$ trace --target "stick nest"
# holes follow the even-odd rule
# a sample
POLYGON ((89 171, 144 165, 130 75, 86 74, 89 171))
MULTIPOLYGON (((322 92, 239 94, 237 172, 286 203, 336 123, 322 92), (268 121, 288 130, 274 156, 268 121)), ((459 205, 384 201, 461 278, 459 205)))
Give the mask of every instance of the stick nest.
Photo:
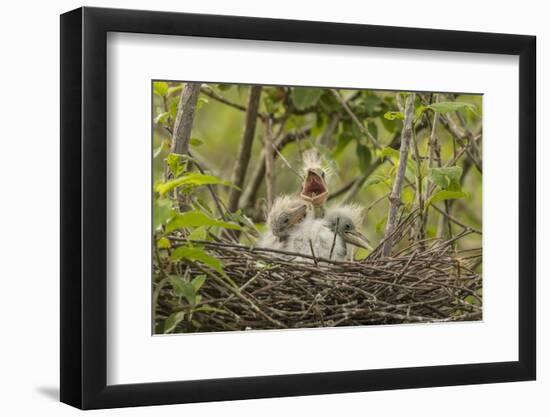
POLYGON ((482 277, 474 270, 481 262, 481 250, 455 252, 453 243, 471 231, 466 231, 445 242, 437 239, 413 244, 390 257, 382 257, 380 246, 362 261, 338 262, 265 249, 247 247, 226 241, 202 242, 209 254, 223 261, 226 278, 197 263, 187 262, 184 266, 190 278, 204 273, 208 276, 200 290, 201 300, 193 308, 184 298, 175 296, 169 284, 162 289, 156 308, 157 322, 178 311, 184 312, 185 317, 178 325, 174 332, 220 331, 326 327, 427 322, 443 322, 480 320, 482 316, 482 277))

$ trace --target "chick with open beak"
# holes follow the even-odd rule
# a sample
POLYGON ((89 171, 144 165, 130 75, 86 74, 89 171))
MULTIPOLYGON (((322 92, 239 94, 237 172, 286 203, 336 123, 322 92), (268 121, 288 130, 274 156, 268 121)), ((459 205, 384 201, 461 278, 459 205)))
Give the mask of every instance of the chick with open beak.
POLYGON ((266 222, 268 229, 257 244, 260 247, 283 250, 286 249, 288 238, 293 230, 304 220, 307 214, 307 206, 300 198, 292 196, 279 196, 274 202, 268 214, 266 222))
POLYGON ((320 157, 314 150, 310 150, 304 153, 303 162, 304 179, 302 186, 302 190, 300 196, 304 201, 308 202, 313 210, 313 218, 323 218, 325 214, 324 205, 329 195, 328 189, 326 181, 327 169, 323 165, 320 157))
POLYGON ((362 220, 362 209, 356 205, 345 205, 330 209, 324 220, 325 226, 333 233, 334 249, 333 247, 332 259, 340 260, 344 260, 349 258, 351 254, 348 250, 348 244, 367 249, 372 250, 370 243, 366 237, 358 230, 362 220))

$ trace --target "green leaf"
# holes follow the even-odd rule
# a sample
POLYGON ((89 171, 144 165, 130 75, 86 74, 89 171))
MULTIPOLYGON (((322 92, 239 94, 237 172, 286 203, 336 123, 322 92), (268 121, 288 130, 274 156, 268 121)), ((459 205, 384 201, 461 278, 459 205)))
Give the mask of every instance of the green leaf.
POLYGON ((374 175, 367 179, 367 180, 364 184, 364 188, 382 183, 388 185, 387 180, 388 182, 388 178, 381 175, 374 175))
MULTIPOLYGON (((187 282, 180 278, 176 276, 170 276, 169 279, 175 294, 179 296, 185 297, 185 298, 191 306, 195 305, 199 302, 201 297, 197 293, 200 286, 187 282)), ((198 277, 205 277, 205 275, 201 275, 198 277)), ((203 280, 201 284, 205 281, 203 280)))
POLYGON ((216 88, 217 87, 220 91, 225 91, 229 90, 232 86, 231 84, 217 84, 216 88))
POLYGON ((376 95, 372 94, 369 95, 368 95, 363 99, 363 103, 368 113, 371 114, 375 111, 376 107, 380 104, 381 100, 376 95))
POLYGON ((472 295, 468 295, 464 300, 466 302, 470 304, 477 305, 478 305, 479 307, 480 303, 477 298, 472 295))
POLYGON ((453 199, 459 199, 468 197, 468 194, 466 192, 458 191, 441 190, 436 193, 428 200, 427 205, 434 204, 443 201, 453 199))
POLYGON ((384 118, 388 120, 393 120, 397 119, 402 120, 404 119, 403 113, 398 111, 389 111, 391 112, 387 112, 384 114, 384 118))
POLYGON ((364 137, 363 131, 361 129, 356 123, 352 123, 351 126, 351 131, 353 136, 358 140, 364 137))
POLYGON ((376 223, 375 228, 376 232, 379 234, 385 233, 384 232, 386 225, 387 220, 387 216, 384 217, 376 223))
POLYGON ((174 212, 172 208, 172 204, 170 200, 162 198, 158 198, 154 200, 153 213, 153 221, 154 231, 158 230, 161 226, 173 216, 174 212))
POLYGON ((212 307, 208 305, 203 305, 192 310, 195 312, 209 312, 222 313, 226 313, 226 311, 216 308, 212 307))
POLYGON ((172 96, 179 95, 183 89, 183 85, 181 84, 178 85, 173 87, 168 88, 167 95, 168 96, 172 96))
POLYGON ((155 117, 154 122, 155 124, 164 125, 166 124, 170 116, 170 113, 168 112, 162 112, 155 117))
POLYGON ((356 148, 356 152, 358 159, 359 163, 359 167, 361 171, 365 171, 370 165, 371 161, 371 153, 368 147, 358 142, 357 141, 356 148))
POLYGON ((338 135, 338 140, 335 148, 332 152, 332 156, 333 158, 337 158, 345 149, 351 141, 353 138, 350 132, 345 131, 338 135))
POLYGON ((157 242, 157 247, 160 249, 169 249, 171 246, 170 241, 169 239, 165 237, 161 237, 157 242))
POLYGON ((207 226, 218 227, 234 230, 242 230, 241 226, 236 224, 214 219, 200 211, 190 211, 176 216, 166 225, 166 233, 169 233, 175 230, 183 228, 207 226))
POLYGON ((171 257, 172 261, 177 261, 183 259, 187 259, 191 261, 199 262, 210 267, 222 275, 226 276, 226 275, 223 269, 223 264, 219 259, 207 254, 203 248, 196 247, 190 246, 180 246, 173 251, 171 257))
POLYGON ((159 96, 163 97, 167 94, 168 90, 168 85, 166 82, 160 81, 155 81, 153 84, 153 92, 159 96))
POLYGON ((191 282, 191 284, 196 292, 198 292, 204 283, 206 279, 206 275, 202 274, 194 278, 191 282))
MULTIPOLYGON (((395 167, 397 167, 400 157, 400 151, 389 147, 384 147, 380 152, 380 158, 388 157, 392 159, 395 163, 395 167)), ((417 168, 415 162, 409 157, 407 159, 406 176, 409 181, 414 181, 415 179, 417 168)))
POLYGON ((185 168, 185 164, 182 163, 182 155, 174 154, 175 153, 171 153, 166 157, 166 162, 171 172, 175 178, 177 178, 184 172, 185 168))
POLYGON ((155 191, 159 192, 162 196, 173 189, 184 185, 197 186, 213 184, 219 184, 236 188, 231 182, 223 180, 217 177, 211 175, 196 173, 189 173, 178 178, 162 183, 157 184, 155 191))
POLYGON ((468 109, 476 114, 477 108, 474 104, 465 102, 437 102, 439 103, 434 103, 426 107, 438 113, 446 113, 453 112, 457 111, 461 109, 468 109))
POLYGON ((378 129, 377 125, 374 122, 370 121, 372 122, 367 122, 367 128, 368 130, 371 134, 373 136, 376 138, 378 137, 378 129))
POLYGON ((204 241, 208 239, 207 231, 206 227, 196 227, 188 236, 188 240, 204 241))
POLYGON ((198 101, 197 99, 196 110, 200 110, 204 105, 209 103, 208 99, 207 99, 203 97, 199 97, 198 101))
POLYGON ((456 166, 451 167, 431 168, 430 167, 428 175, 431 181, 435 184, 445 190, 456 191, 461 191, 460 180, 463 172, 462 167, 456 166))
POLYGON ((297 110, 304 110, 317 104, 320 98, 323 93, 323 89, 317 88, 312 88, 294 87, 291 92, 291 99, 293 103, 297 110))
POLYGON ((169 112, 172 118, 175 120, 177 115, 178 107, 178 101, 180 101, 176 98, 173 98, 169 100, 168 104, 169 112))
POLYGON ((354 258, 357 262, 358 261, 365 259, 371 252, 370 250, 362 248, 358 248, 356 249, 354 258))
POLYGON ((203 144, 204 143, 201 139, 195 138, 191 138, 190 140, 190 144, 193 146, 199 146, 203 144))
POLYGON ((170 284, 172 287, 175 294, 179 296, 183 296, 187 298, 188 296, 194 298, 195 293, 194 288, 191 284, 182 279, 177 276, 170 276, 169 279, 170 284))
POLYGON ((420 106, 416 106, 415 108, 414 115, 415 113, 414 122, 415 123, 421 118, 424 111, 425 111, 426 107, 422 105, 418 105, 420 106))
POLYGON ((392 158, 397 161, 398 159, 399 161, 400 154, 401 153, 397 150, 393 148, 389 147, 384 147, 380 152, 380 158, 388 157, 392 158))
POLYGON ((165 321, 164 324, 164 332, 165 334, 170 333, 175 329, 178 324, 182 321, 184 317, 184 313, 183 311, 179 311, 170 315, 165 321))
POLYGON ((415 193, 412 189, 407 187, 408 188, 403 188, 401 194, 401 199, 404 204, 412 204, 415 198, 415 193))

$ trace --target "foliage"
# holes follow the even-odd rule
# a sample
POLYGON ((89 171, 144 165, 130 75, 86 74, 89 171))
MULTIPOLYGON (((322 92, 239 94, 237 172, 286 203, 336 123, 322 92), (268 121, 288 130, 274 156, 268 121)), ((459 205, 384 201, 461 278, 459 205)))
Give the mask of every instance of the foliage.
MULTIPOLYGON (((211 250, 210 243, 224 241, 249 247, 254 245, 260 230, 265 230, 265 172, 256 178, 257 167, 261 165, 267 119, 271 120, 275 141, 290 137, 275 155, 273 187, 276 194, 297 193, 301 181, 295 173, 300 170, 301 153, 313 147, 321 154, 332 174, 329 179, 330 203, 356 202, 365 208, 365 218, 361 230, 373 243, 383 241, 390 194, 400 158, 400 141, 403 124, 402 103, 407 93, 372 90, 334 90, 327 88, 263 86, 255 136, 238 210, 230 214, 226 208, 230 193, 237 188, 230 181, 241 144, 250 87, 245 85, 221 84, 204 84, 197 103, 189 144, 191 150, 189 155, 170 154, 172 134, 184 85, 178 82, 154 81, 153 86, 153 185, 154 283, 159 299, 166 305, 174 299, 179 300, 156 318, 155 329, 160 332, 201 331, 201 324, 197 317, 215 313, 220 305, 210 303, 203 290, 229 284, 234 298, 240 289, 226 270, 226 261, 211 250), (347 109, 341 104, 339 97, 345 101, 347 109), (246 200, 252 189, 252 199, 246 200)), ((463 227, 441 214, 441 210, 473 230, 481 230, 482 182, 480 173, 482 104, 480 95, 416 93, 414 113, 414 139, 406 159, 405 181, 401 194, 400 217, 420 211, 417 233, 395 245, 396 252, 423 238, 446 237, 460 233, 463 227), (457 136, 448 123, 470 134, 457 136), (434 146, 429 139, 433 136, 436 141, 434 146)), ((481 247, 481 234, 468 234, 452 244, 457 253, 481 247)), ((357 251, 356 259, 367 259, 370 251, 357 251)), ((480 263, 475 271, 481 272, 480 263)))

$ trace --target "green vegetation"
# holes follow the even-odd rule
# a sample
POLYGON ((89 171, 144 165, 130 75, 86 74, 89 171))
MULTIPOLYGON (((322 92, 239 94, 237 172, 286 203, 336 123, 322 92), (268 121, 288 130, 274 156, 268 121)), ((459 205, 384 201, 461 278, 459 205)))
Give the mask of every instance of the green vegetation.
MULTIPOLYGON (((301 186, 300 171, 302 152, 314 147, 331 168, 328 205, 354 201, 366 208, 362 231, 376 247, 387 234, 392 191, 398 175, 400 160, 405 158, 403 182, 399 188, 400 201, 394 202, 398 221, 413 213, 419 216, 405 237, 389 247, 393 254, 415 243, 437 238, 451 241, 454 253, 481 253, 482 176, 482 97, 478 95, 419 93, 414 94, 386 91, 270 86, 255 87, 259 98, 257 110, 252 112, 251 86, 242 85, 212 84, 193 85, 175 82, 153 82, 153 160, 154 296, 155 332, 202 331, 199 316, 215 313, 223 317, 223 308, 205 301, 202 292, 211 279, 218 286, 227 286, 237 299, 242 295, 232 275, 226 272, 224 259, 209 250, 206 242, 227 241, 251 247, 264 228, 266 202, 270 188, 274 194, 296 194, 301 186), (411 134, 408 154, 402 155, 401 143, 409 102, 411 134), (185 140, 188 151, 178 155, 172 152, 174 140, 185 140), (241 154, 248 133, 251 139, 249 160, 241 154), (237 210, 228 210, 232 193, 238 203, 237 210), (244 171, 242 183, 238 182, 238 163, 244 171), (264 155, 270 150, 273 166, 264 155)), ((370 254, 362 248, 354 255, 358 262, 370 254)), ((481 274, 481 256, 471 268, 481 274)), ((479 302, 476 296, 463 302, 470 304, 479 302)), ((269 269, 270 265, 262 261, 261 268, 269 269)))

